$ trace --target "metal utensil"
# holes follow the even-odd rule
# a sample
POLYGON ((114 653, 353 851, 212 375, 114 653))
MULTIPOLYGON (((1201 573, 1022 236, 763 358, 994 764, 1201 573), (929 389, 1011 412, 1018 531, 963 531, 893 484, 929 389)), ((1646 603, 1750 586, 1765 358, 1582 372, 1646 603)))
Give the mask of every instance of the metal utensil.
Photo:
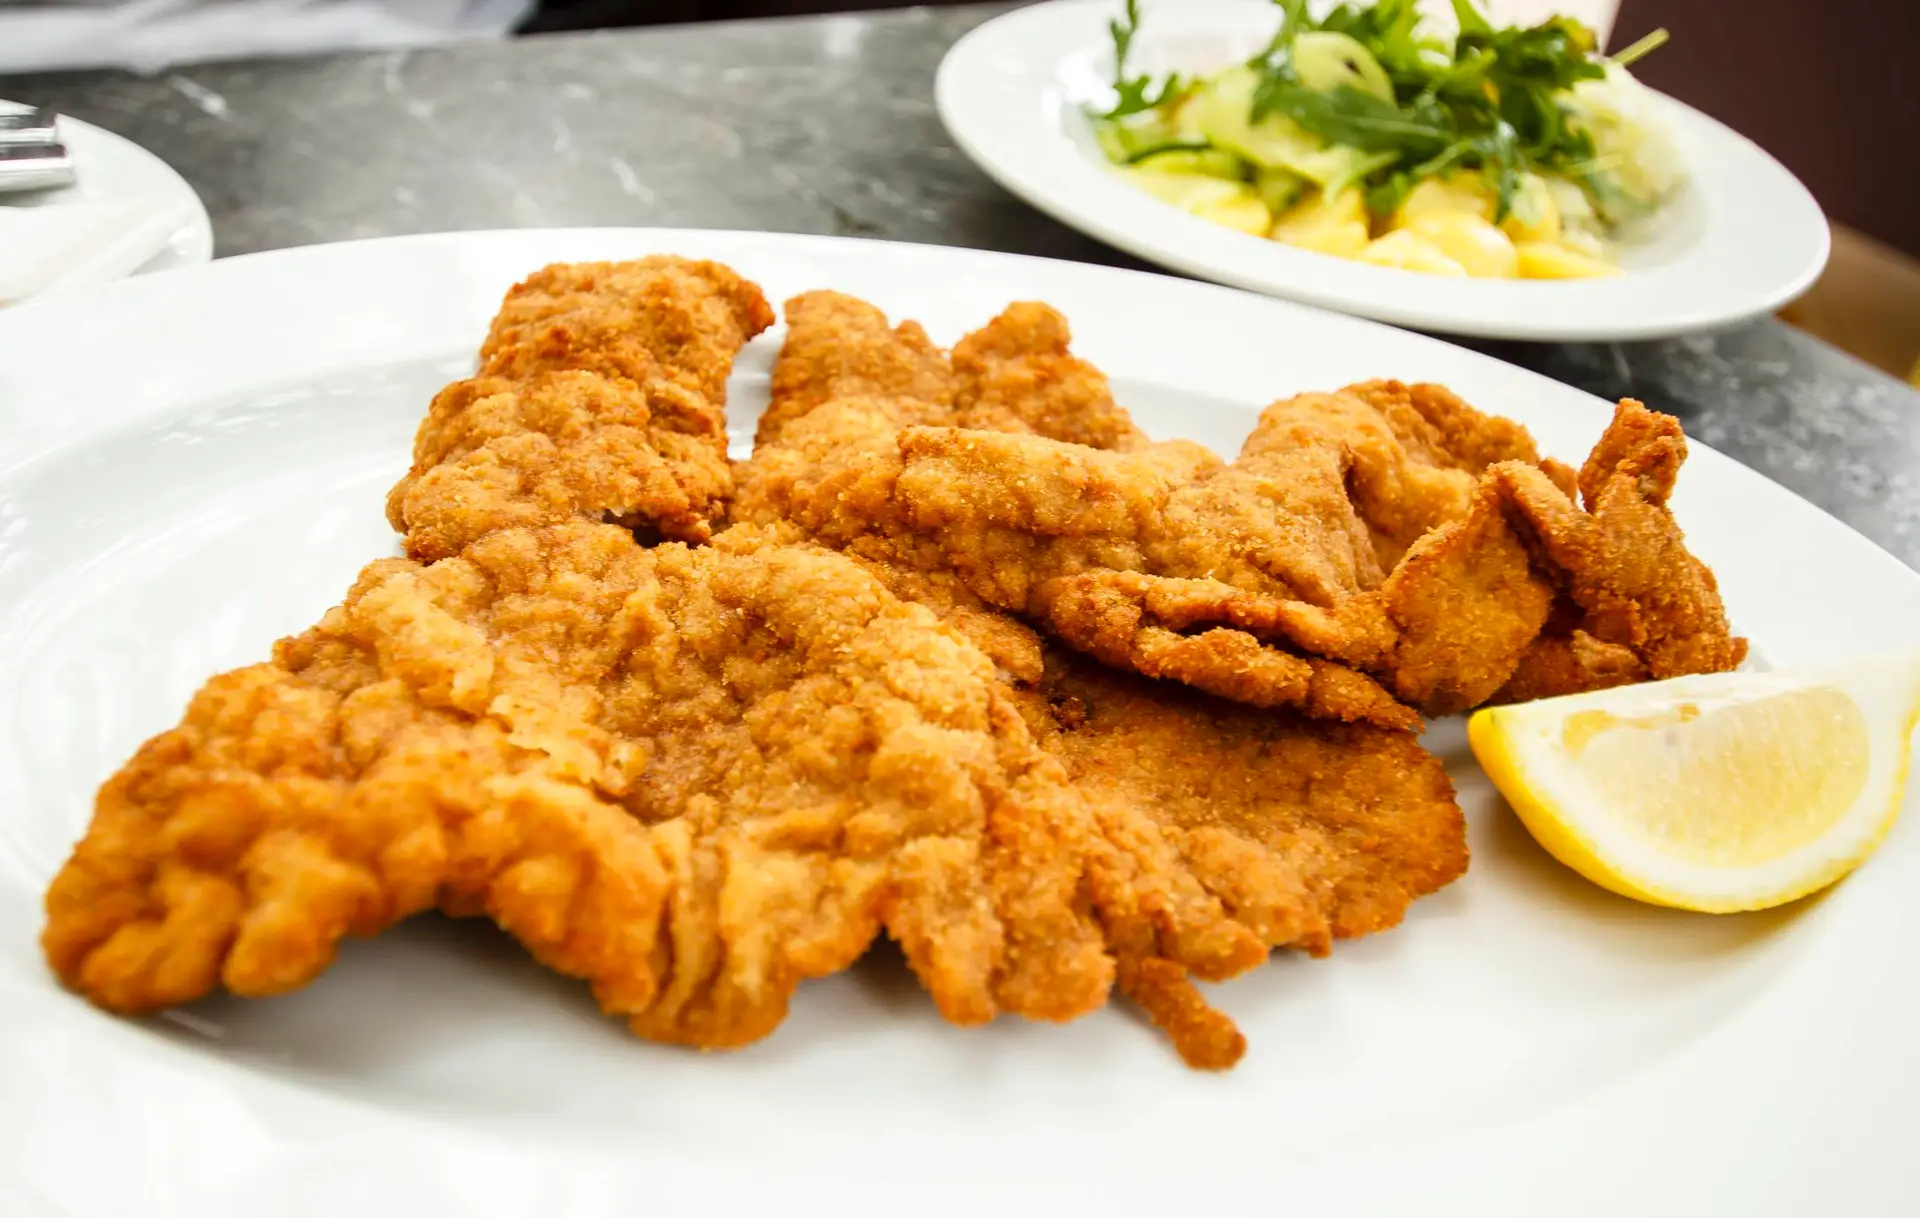
POLYGON ((44 145, 58 142, 57 113, 48 107, 0 113, 0 147, 23 145, 44 145))
POLYGON ((0 113, 0 194, 56 189, 74 185, 75 170, 67 149, 59 139, 55 111, 40 109, 0 113))

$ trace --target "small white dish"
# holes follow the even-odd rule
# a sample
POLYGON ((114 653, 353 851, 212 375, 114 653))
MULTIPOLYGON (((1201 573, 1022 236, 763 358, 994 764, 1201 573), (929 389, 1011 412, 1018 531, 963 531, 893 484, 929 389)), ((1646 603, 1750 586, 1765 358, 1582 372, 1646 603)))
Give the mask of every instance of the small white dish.
MULTIPOLYGON (((77 207, 71 224, 19 226, 54 237, 76 236, 74 256, 45 271, 35 266, 31 279, 48 292, 96 285, 122 277, 208 262, 213 256, 212 227, 205 206, 185 180, 161 159, 123 137, 64 114, 58 120, 59 133, 72 158, 77 178, 74 186, 54 191, 0 196, 0 210, 77 207)), ((0 112, 23 108, 0 100, 0 112)))
MULTIPOLYGON (((539 230, 405 238, 279 251, 49 299, 0 315, 0 376, 0 1213, 71 1218, 303 1215, 864 1215, 1312 1215, 1489 1218, 1920 1213, 1912 1134, 1920 1127, 1920 829, 1914 807, 1860 872, 1823 897, 1769 913, 1716 918, 1633 904, 1556 865, 1522 830, 1470 758, 1458 719, 1437 723, 1426 741, 1447 763, 1469 822, 1472 869, 1390 932, 1340 946, 1327 961, 1287 956, 1209 993, 1249 1036, 1247 1059, 1225 1076, 1194 1073, 1123 1003, 1061 1028, 1006 1019, 976 1030, 945 1025, 902 967, 880 960, 802 987, 786 1025, 751 1049, 709 1055, 641 1042, 485 927, 426 918, 346 947, 335 967, 303 991, 260 1002, 216 998, 147 1022, 109 1017, 56 985, 36 946, 44 887, 88 822, 94 790, 214 672, 254 661, 337 602, 362 564, 396 549, 382 506, 434 391, 465 372, 507 285, 545 263, 668 252, 727 261, 777 300, 821 286, 861 295, 948 344, 1018 298, 1051 301, 1146 430, 1233 451, 1270 398, 1377 376, 1435 380, 1530 427, 1546 452, 1578 460, 1611 417, 1605 403, 1530 373, 1416 334, 1196 282, 977 251, 811 237, 707 231, 539 230)), ((1781 667, 1913 644, 1920 619, 1920 575, 1785 489, 1697 443, 1681 476, 1674 508, 1755 648, 1781 667)), ((730 387, 730 429, 743 456, 765 397, 777 330, 751 344, 730 387)))
MULTIPOLYGON (((1752 142, 1694 109, 1664 98, 1692 180, 1637 239, 1617 251, 1627 273, 1611 279, 1555 281, 1452 279, 1360 264, 1225 229, 1134 190, 1109 172, 1095 151, 1082 107, 1108 98, 1112 57, 1107 22, 1121 11, 1119 0, 1056 0, 1006 14, 973 30, 949 51, 938 72, 936 95, 939 113, 954 141, 1002 186, 1064 223, 1154 263, 1202 278, 1406 326, 1443 333, 1524 340, 1618 340, 1656 337, 1715 328, 1772 311, 1806 291, 1826 264, 1831 236, 1820 206, 1792 174, 1752 142)), ((1268 0, 1149 0, 1135 45, 1135 67, 1149 71, 1207 71, 1245 58, 1270 38, 1280 15, 1268 0)))

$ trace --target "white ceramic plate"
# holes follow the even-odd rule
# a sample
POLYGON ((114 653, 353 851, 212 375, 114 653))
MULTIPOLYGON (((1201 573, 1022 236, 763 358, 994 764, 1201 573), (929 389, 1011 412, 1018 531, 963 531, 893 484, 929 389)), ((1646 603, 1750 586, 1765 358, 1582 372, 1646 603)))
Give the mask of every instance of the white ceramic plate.
MULTIPOLYGON (((60 134, 75 163, 77 181, 71 188, 28 195, 0 195, 0 206, 51 206, 73 201, 128 204, 177 217, 173 227, 162 246, 132 270, 137 274, 205 263, 213 257, 213 239, 210 219, 202 201, 187 182, 163 160, 127 139, 89 123, 63 115, 58 120, 60 134)), ((61 286, 80 286, 88 271, 81 267, 78 272, 61 286)), ((127 272, 117 271, 89 278, 100 283, 127 272)), ((15 103, 0 101, 0 113, 22 108, 15 103)))
MULTIPOLYGON (((1715 918, 1654 909, 1610 896, 1548 860, 1500 805, 1466 754, 1457 720, 1433 729, 1470 819, 1473 869, 1390 933, 1341 946, 1328 961, 1286 958, 1211 992, 1250 1037, 1247 1059, 1222 1077, 1188 1072, 1157 1033, 1120 1004, 1070 1025, 945 1026, 901 966, 878 962, 804 988, 786 1025, 748 1051, 706 1056, 640 1042, 485 928, 424 920, 346 949, 336 968, 303 992, 263 1002, 212 1001, 145 1023, 107 1017, 54 985, 36 948, 41 890, 87 822, 91 791, 212 672, 262 658, 274 638, 314 622, 368 559, 396 549, 381 507, 432 392, 465 370, 505 287, 543 262, 669 251, 728 260, 777 298, 824 285, 859 294, 951 341, 1016 298, 1053 301, 1147 429, 1233 448, 1271 397, 1376 376, 1435 379, 1530 426, 1550 453, 1578 459, 1609 414, 1582 393, 1435 340, 1200 283, 998 254, 808 237, 628 230, 475 233, 318 247, 254 256, 24 307, 0 318, 0 350, 37 353, 25 366, 0 361, 0 1213, 99 1216, 810 1214, 1404 1214, 1486 1217, 1920 1212, 1911 1142, 1920 1125, 1920 824, 1901 824, 1865 870, 1823 899, 1767 915, 1715 918)), ((1696 447, 1675 505, 1742 625, 1776 664, 1914 643, 1920 578, 1847 528, 1733 461, 1696 447)), ((735 380, 730 423, 744 453, 780 334, 753 343, 735 380)))
MULTIPOLYGON (((1120 0, 1058 0, 1009 13, 974 30, 951 49, 939 69, 936 92, 939 111, 954 141, 1004 187, 1068 225, 1159 265, 1223 283, 1403 325, 1452 334, 1535 340, 1609 340, 1654 337, 1716 327, 1775 310, 1810 287, 1826 263, 1830 233, 1819 206, 1793 175, 1753 143, 1690 107, 1665 99, 1693 179, 1644 239, 1619 251, 1628 273, 1612 279, 1556 282, 1452 279, 1359 264, 1225 229, 1160 202, 1112 177, 1094 149, 1081 106, 1110 99, 1111 47, 1106 22, 1120 11, 1120 0)), ((1247 58, 1273 34, 1279 11, 1265 0, 1148 0, 1132 66, 1149 71, 1205 71, 1247 58)))

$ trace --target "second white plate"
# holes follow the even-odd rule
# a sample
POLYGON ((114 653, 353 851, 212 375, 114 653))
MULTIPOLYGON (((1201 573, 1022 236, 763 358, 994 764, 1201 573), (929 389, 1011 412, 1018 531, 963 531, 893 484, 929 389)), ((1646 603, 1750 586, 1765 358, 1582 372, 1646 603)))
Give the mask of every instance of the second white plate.
MULTIPOLYGON (((122 136, 64 114, 59 117, 59 132, 73 159, 78 179, 69 189, 19 196, 0 196, 0 206, 55 206, 69 202, 127 204, 174 218, 172 228, 164 243, 129 272, 139 274, 206 263, 212 259, 214 246, 210 217, 201 199, 180 174, 158 156, 122 136)), ((97 266, 80 266, 60 279, 57 288, 65 289, 89 286, 121 277, 130 270, 104 262, 97 266)), ((16 103, 0 100, 0 113, 19 108, 16 103)))
MULTIPOLYGON (((1615 340, 1656 337, 1714 328, 1772 311, 1806 291, 1826 264, 1830 233, 1818 203, 1794 176, 1755 144, 1698 111, 1666 98, 1693 179, 1647 239, 1620 251, 1628 273, 1613 279, 1556 282, 1442 278, 1355 263, 1242 234, 1183 213, 1113 178, 1093 151, 1081 107, 1106 97, 1112 57, 1107 21, 1119 13, 1119 0, 1059 0, 1010 13, 976 29, 950 51, 940 67, 936 89, 939 112, 955 142, 1004 187, 1065 223, 1159 265, 1211 280, 1376 319, 1443 333, 1527 340, 1615 340)), ((1165 0, 1148 4, 1134 52, 1147 67, 1204 70, 1242 59, 1270 38, 1279 14, 1266 0, 1165 0)))

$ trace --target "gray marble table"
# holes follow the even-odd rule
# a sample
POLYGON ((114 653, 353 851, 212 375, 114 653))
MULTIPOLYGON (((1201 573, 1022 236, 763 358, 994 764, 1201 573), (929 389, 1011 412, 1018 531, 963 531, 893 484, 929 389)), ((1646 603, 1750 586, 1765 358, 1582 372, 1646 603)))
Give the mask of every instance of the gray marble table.
MULTIPOLYGON (((700 226, 842 234, 943 243, 1123 265, 1133 260, 1042 217, 992 184, 947 140, 932 106, 932 74, 948 45, 1006 5, 656 29, 468 44, 437 50, 199 66, 148 77, 102 72, 0 78, 0 97, 52 106, 132 138, 172 163, 206 199, 221 255, 361 237, 452 229, 580 225, 700 226)), ((1920 566, 1920 393, 1770 319, 1715 334, 1651 343, 1590 345, 1474 344, 1506 359, 1609 397, 1635 395, 1681 417, 1691 435, 1739 459, 1839 516, 1911 565, 1920 566)))

